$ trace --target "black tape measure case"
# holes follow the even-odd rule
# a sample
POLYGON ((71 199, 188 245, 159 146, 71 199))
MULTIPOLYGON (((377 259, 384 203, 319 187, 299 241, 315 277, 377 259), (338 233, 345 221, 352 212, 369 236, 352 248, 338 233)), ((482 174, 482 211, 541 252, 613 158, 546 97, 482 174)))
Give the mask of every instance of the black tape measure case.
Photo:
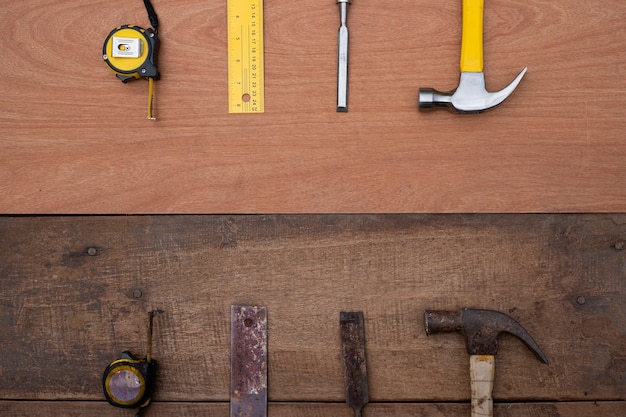
POLYGON ((159 44, 158 38, 156 33, 152 28, 144 29, 140 27, 131 25, 123 25, 111 31, 105 41, 103 48, 103 57, 105 62, 121 81, 126 82, 132 79, 146 78, 151 77, 155 79, 159 79, 159 73, 156 64, 156 55, 159 44))
POLYGON ((149 84, 148 119, 156 120, 153 116, 153 89, 154 81, 159 79, 160 75, 157 66, 157 57, 159 48, 158 27, 158 17, 150 1, 144 0, 145 5, 152 28, 145 29, 135 25, 122 25, 112 30, 104 41, 102 56, 107 65, 124 84, 133 79, 147 79, 149 84))
POLYGON ((127 408, 143 408, 147 406, 151 399, 152 392, 156 370, 156 361, 139 360, 127 351, 122 354, 121 358, 111 363, 105 370, 103 376, 103 387, 106 400, 111 404, 118 407, 127 408))
POLYGON ((147 353, 146 358, 142 359, 137 358, 128 351, 124 351, 119 359, 112 362, 106 367, 102 377, 102 383, 105 399, 113 406, 124 408, 138 408, 136 417, 141 417, 142 412, 150 403, 155 383, 157 365, 152 356, 152 343, 153 321, 154 315, 163 313, 162 309, 148 312, 148 330, 147 353))

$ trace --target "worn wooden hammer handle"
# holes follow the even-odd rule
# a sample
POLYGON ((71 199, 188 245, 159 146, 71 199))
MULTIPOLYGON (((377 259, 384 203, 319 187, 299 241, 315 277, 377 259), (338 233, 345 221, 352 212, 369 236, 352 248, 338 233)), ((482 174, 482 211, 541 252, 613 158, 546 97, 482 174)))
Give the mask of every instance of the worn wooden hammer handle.
POLYGON ((493 417, 493 405, 492 394, 494 382, 495 366, 495 357, 492 355, 470 355, 471 402, 471 417, 493 417))

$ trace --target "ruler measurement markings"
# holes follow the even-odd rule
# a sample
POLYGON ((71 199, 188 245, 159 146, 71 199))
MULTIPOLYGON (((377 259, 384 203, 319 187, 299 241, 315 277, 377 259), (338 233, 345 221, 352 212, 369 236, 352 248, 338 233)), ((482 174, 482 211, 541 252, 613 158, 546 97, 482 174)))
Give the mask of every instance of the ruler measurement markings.
POLYGON ((228 0, 229 58, 229 113, 264 113, 263 72, 263 31, 262 0, 228 0))

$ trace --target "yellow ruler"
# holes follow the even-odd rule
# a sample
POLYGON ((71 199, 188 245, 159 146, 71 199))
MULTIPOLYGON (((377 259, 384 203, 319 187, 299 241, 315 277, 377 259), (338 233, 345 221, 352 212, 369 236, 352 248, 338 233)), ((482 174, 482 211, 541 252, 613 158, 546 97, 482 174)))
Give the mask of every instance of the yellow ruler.
POLYGON ((264 56, 263 33, 263 0, 229 0, 227 9, 228 29, 228 77, 229 113, 264 113, 264 56))

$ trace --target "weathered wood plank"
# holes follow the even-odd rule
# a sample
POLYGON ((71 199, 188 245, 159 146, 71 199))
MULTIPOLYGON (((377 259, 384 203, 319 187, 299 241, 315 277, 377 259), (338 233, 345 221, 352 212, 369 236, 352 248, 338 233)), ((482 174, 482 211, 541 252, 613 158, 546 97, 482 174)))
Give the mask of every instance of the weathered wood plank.
POLYGON ((431 86, 445 91, 458 85, 462 10, 460 1, 398 0, 384 4, 371 0, 361 0, 350 7, 350 113, 338 115, 335 110, 338 10, 333 1, 313 1, 304 8, 299 2, 269 1, 265 3, 266 112, 262 115, 228 115, 226 1, 187 0, 183 8, 176 2, 154 1, 161 23, 160 80, 155 87, 156 123, 146 121, 147 82, 120 83, 100 58, 103 43, 110 30, 125 23, 147 26, 148 20, 141 1, 56 0, 53 8, 47 0, 0 1, 0 23, 4 29, 0 58, 0 213, 139 213, 512 212, 626 212, 625 164, 626 52, 624 0, 547 1, 541 0, 490 0, 485 9, 485 66, 487 86, 492 91, 507 85, 525 65, 530 69, 517 90, 497 111, 466 117, 446 113, 424 114, 417 112, 417 88, 431 86))
POLYGON ((181 216, 0 218, 0 399, 101 400, 100 378, 105 366, 125 348, 142 355, 146 349, 145 322, 147 310, 159 307, 167 312, 155 320, 154 356, 160 364, 156 399, 168 401, 227 401, 229 389, 229 313, 231 304, 257 304, 269 306, 269 397, 271 401, 343 401, 343 384, 338 321, 339 310, 364 310, 365 318, 371 401, 466 401, 469 397, 468 358, 460 335, 424 336, 423 309, 489 308, 507 312, 523 324, 541 346, 552 364, 541 365, 524 346, 512 338, 503 335, 496 363, 495 401, 538 400, 624 400, 626 363, 626 307, 624 269, 626 262, 626 215, 318 215, 314 216, 181 216))
MULTIPOLYGON (((554 402, 552 403, 511 403, 494 405, 494 414, 499 417, 525 417, 529 416, 546 417, 587 417, 596 415, 600 416, 615 417, 623 415, 626 411, 626 402, 554 402)), ((33 401, 0 401, 0 411, 4 417, 31 417, 36 416, 57 417, 83 417, 87 415, 97 415, 103 417, 128 417, 133 414, 128 410, 117 409, 104 402, 61 401, 57 402, 33 401)), ((432 404, 390 403, 386 404, 368 404, 364 411, 364 417, 395 417, 399 416, 416 417, 436 417, 469 416, 469 405, 444 403, 432 404)), ((344 404, 316 403, 268 403, 268 415, 272 417, 353 417, 353 411, 344 404)), ((171 403, 155 402, 150 407, 147 416, 154 417, 187 416, 192 417, 199 416, 227 417, 229 413, 229 403, 171 403)))

